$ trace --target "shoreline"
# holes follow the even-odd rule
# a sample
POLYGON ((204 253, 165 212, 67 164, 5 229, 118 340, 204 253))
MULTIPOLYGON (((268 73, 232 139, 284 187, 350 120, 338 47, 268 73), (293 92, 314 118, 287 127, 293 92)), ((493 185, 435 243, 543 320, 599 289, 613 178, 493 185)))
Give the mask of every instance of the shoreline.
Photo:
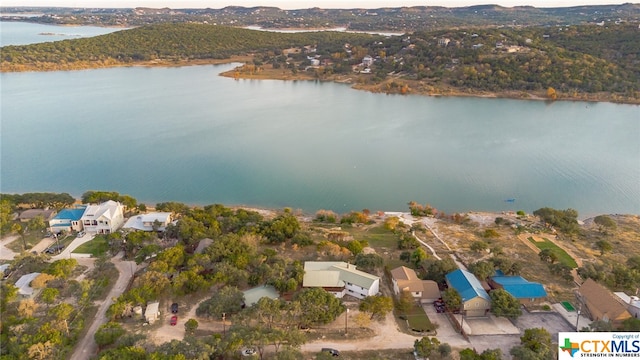
MULTIPOLYGON (((226 71, 217 75, 236 79, 302 81, 318 81, 339 83, 351 85, 351 89, 367 91, 372 93, 427 96, 440 97, 461 97, 503 99, 545 101, 551 103, 557 101, 567 101, 597 103, 601 102, 615 104, 640 106, 640 99, 615 99, 607 98, 612 94, 604 93, 590 95, 576 96, 560 93, 557 99, 553 100, 547 98, 545 89, 536 92, 515 90, 507 90, 500 92, 493 92, 470 89, 462 89, 446 85, 434 86, 423 80, 413 80, 389 77, 378 83, 369 83, 370 75, 352 73, 344 75, 316 76, 307 72, 292 73, 288 70, 261 67, 259 71, 249 73, 238 71, 240 67, 226 71)), ((217 65, 236 63, 246 63, 253 60, 253 55, 237 55, 226 59, 214 59, 176 60, 160 59, 130 63, 117 62, 113 59, 103 61, 99 63, 86 61, 73 63, 59 64, 48 63, 35 65, 14 65, 0 64, 0 73, 28 72, 69 71, 100 69, 124 67, 175 67, 217 65)))

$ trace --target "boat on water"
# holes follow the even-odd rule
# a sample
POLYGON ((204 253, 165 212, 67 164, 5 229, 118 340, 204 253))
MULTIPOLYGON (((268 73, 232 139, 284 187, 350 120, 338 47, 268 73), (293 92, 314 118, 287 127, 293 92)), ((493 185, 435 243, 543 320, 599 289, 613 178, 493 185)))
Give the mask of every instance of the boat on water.
POLYGON ((513 203, 514 203, 516 199, 514 198, 508 198, 510 199, 505 199, 504 202, 513 203))

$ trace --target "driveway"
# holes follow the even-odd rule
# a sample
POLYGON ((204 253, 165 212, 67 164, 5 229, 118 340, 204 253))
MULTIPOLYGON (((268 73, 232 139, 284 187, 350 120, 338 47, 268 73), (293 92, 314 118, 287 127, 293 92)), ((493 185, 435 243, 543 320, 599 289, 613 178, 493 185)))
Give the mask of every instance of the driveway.
POLYGON ((13 260, 13 258, 18 254, 5 246, 19 238, 16 234, 15 236, 8 236, 0 240, 0 260, 13 260))
POLYGON ((517 327, 523 331, 530 328, 545 328, 552 336, 552 341, 556 341, 558 332, 570 332, 575 331, 574 328, 575 324, 571 324, 557 312, 525 312, 515 321, 517 327))

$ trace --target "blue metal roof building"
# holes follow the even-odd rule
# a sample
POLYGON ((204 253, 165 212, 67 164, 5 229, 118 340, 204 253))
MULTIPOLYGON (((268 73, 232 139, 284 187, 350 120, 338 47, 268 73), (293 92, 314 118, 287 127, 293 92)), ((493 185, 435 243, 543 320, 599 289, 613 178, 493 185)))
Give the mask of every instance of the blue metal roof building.
POLYGON ((450 287, 456 289, 461 296, 463 302, 466 302, 474 298, 479 297, 484 299, 490 302, 491 300, 488 294, 484 289, 480 282, 476 277, 476 276, 465 270, 459 269, 450 273, 445 276, 446 280, 450 287))
POLYGON ((493 276, 491 279, 494 284, 508 292, 517 299, 538 299, 547 297, 546 291, 541 284, 529 281, 520 276, 493 276))

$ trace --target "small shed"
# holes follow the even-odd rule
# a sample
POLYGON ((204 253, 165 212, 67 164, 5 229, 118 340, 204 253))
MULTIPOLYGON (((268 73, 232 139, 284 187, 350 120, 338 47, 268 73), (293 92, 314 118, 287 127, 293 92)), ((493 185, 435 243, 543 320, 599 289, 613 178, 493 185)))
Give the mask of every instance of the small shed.
POLYGON ((151 324, 152 323, 156 320, 157 320, 160 314, 159 309, 159 303, 157 302, 151 302, 153 303, 148 303, 145 312, 144 317, 145 315, 145 320, 151 324))

